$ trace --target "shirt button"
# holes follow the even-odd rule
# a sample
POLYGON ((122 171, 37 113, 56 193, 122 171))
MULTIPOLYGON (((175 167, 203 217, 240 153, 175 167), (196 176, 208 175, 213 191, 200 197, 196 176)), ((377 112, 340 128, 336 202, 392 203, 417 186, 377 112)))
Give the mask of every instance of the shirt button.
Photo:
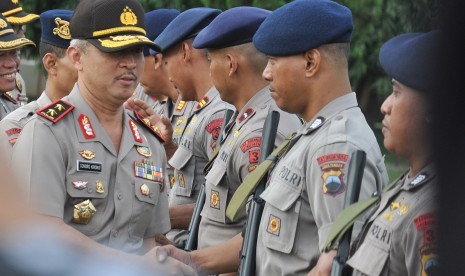
POLYGON ((117 197, 120 201, 121 200, 123 199, 123 195, 122 194, 118 194, 117 197))
POLYGON ((93 193, 93 188, 89 187, 87 190, 89 194, 93 193))

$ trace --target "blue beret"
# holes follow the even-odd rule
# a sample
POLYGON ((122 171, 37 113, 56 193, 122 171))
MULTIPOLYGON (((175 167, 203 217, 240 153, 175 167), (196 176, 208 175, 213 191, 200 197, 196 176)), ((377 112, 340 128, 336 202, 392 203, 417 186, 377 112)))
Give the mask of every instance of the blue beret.
POLYGON ((268 55, 277 56, 285 56, 299 54, 318 47, 325 44, 336 43, 349 42, 354 28, 351 11, 345 6, 329 0, 297 0, 284 5, 273 12, 268 16, 259 28, 253 38, 254 45, 260 51, 268 55))
POLYGON ((71 37, 70 33, 69 24, 73 12, 69 10, 55 9, 46 11, 40 14, 41 32, 41 41, 61 48, 66 48, 70 45, 71 37))
MULTIPOLYGON (((175 9, 158 9, 145 13, 145 21, 147 34, 146 36, 152 41, 154 41, 156 37, 160 34, 173 19, 181 13, 175 9)), ((151 54, 157 54, 154 50, 149 51, 149 47, 144 46, 144 56, 151 54)))
POLYGON ((206 27, 198 34, 193 43, 193 47, 198 49, 205 48, 219 49, 246 43, 251 42, 256 31, 260 25, 271 12, 267 10, 259 8, 243 6, 244 7, 236 7, 225 11, 219 15, 206 27))
POLYGON ((412 33, 402 34, 390 39, 381 48, 379 56, 380 63, 385 72, 393 78, 401 83, 421 92, 428 92, 435 87, 435 79, 437 75, 437 68, 434 64, 434 59, 438 56, 439 52, 438 47, 441 33, 438 30, 426 33, 412 33))
POLYGON ((155 43, 160 46, 163 52, 167 51, 171 47, 182 41, 195 36, 213 20, 217 16, 221 13, 221 10, 208 8, 193 8, 187 10, 183 12, 174 19, 162 32, 155 40, 155 43))

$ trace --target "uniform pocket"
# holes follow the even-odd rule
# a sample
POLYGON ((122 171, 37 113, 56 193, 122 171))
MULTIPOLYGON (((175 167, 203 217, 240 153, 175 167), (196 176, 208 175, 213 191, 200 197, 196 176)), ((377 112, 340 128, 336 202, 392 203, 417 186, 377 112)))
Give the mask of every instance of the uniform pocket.
POLYGON ((175 196, 191 197, 194 187, 193 183, 195 174, 195 157, 192 152, 187 149, 183 147, 179 147, 172 159, 170 160, 170 164, 175 168, 174 173, 174 184, 170 193, 175 196))
POLYGON ((134 187, 135 199, 133 202, 131 220, 129 230, 130 237, 137 240, 143 238, 145 233, 146 229, 153 218, 153 214, 158 203, 160 192, 161 187, 160 183, 148 180, 142 179, 134 179, 134 187))
POLYGON ((292 251, 294 243, 301 204, 300 195, 300 191, 283 188, 282 185, 278 189, 278 185, 273 185, 273 188, 269 187, 261 196, 267 203, 263 213, 262 220, 264 229, 262 229, 264 243, 268 248, 288 254, 292 251))

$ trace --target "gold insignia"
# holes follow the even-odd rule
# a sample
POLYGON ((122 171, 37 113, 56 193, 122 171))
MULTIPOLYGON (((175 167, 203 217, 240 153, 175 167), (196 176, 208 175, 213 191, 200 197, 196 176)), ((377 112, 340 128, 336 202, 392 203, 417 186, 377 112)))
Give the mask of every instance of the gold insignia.
POLYGON ((123 12, 120 16, 120 18, 121 22, 125 25, 136 25, 137 23, 137 18, 136 14, 132 11, 132 9, 127 6, 126 6, 123 11, 123 12))
POLYGON ((219 198, 219 193, 215 191, 212 191, 211 198, 211 207, 218 209, 219 209, 218 204, 219 206, 220 196, 219 198))
POLYGON ((270 214, 268 226, 266 231, 271 234, 278 236, 279 236, 280 232, 281 220, 280 218, 270 214))
POLYGON ((140 186, 141 194, 145 196, 148 196, 150 194, 150 190, 148 186, 145 184, 144 184, 140 186))
POLYGON ((101 181, 97 181, 96 184, 96 192, 100 194, 104 193, 104 186, 102 182, 101 181))
POLYGON ((89 150, 83 150, 79 151, 79 154, 84 158, 88 160, 90 160, 94 158, 95 157, 95 153, 89 150))
POLYGON ((239 136, 240 132, 239 130, 235 130, 234 133, 234 137, 235 137, 239 136))
POLYGON ((173 187, 175 183, 175 179, 174 175, 169 175, 170 187, 171 189, 173 187))
POLYGON ((407 214, 409 210, 409 205, 407 204, 402 205, 401 201, 404 199, 401 200, 392 202, 390 208, 390 212, 385 213, 383 216, 386 220, 391 221, 393 220, 395 214, 397 214, 399 216, 401 216, 407 214))
POLYGON ((19 1, 17 0, 12 0, 13 5, 14 4, 18 4, 19 1))
POLYGON ((78 204, 74 205, 74 209, 73 222, 80 224, 84 224, 85 225, 89 223, 91 219, 95 214, 97 210, 95 208, 90 200, 86 200, 78 204))
POLYGON ((2 29, 8 26, 7 25, 7 24, 5 20, 1 19, 0 20, 0 28, 2 29))
POLYGON ((68 40, 72 39, 71 38, 69 26, 69 22, 58 17, 54 20, 57 27, 52 30, 53 34, 56 35, 57 35, 61 38, 68 40))
POLYGON ((180 187, 183 187, 184 189, 185 185, 185 180, 183 175, 181 174, 180 173, 178 177, 179 179, 179 183, 180 187))
POLYGON ((152 153, 150 148, 149 147, 137 146, 136 145, 136 149, 139 154, 143 156, 148 157, 152 156, 152 153))

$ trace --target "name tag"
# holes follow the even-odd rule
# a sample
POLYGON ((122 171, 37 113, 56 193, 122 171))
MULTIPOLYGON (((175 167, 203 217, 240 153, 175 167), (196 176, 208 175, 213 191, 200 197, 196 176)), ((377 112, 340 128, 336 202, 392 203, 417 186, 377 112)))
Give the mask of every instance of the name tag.
POLYGON ((102 172, 102 163, 84 161, 78 160, 77 163, 77 171, 81 171, 96 172, 102 172))

